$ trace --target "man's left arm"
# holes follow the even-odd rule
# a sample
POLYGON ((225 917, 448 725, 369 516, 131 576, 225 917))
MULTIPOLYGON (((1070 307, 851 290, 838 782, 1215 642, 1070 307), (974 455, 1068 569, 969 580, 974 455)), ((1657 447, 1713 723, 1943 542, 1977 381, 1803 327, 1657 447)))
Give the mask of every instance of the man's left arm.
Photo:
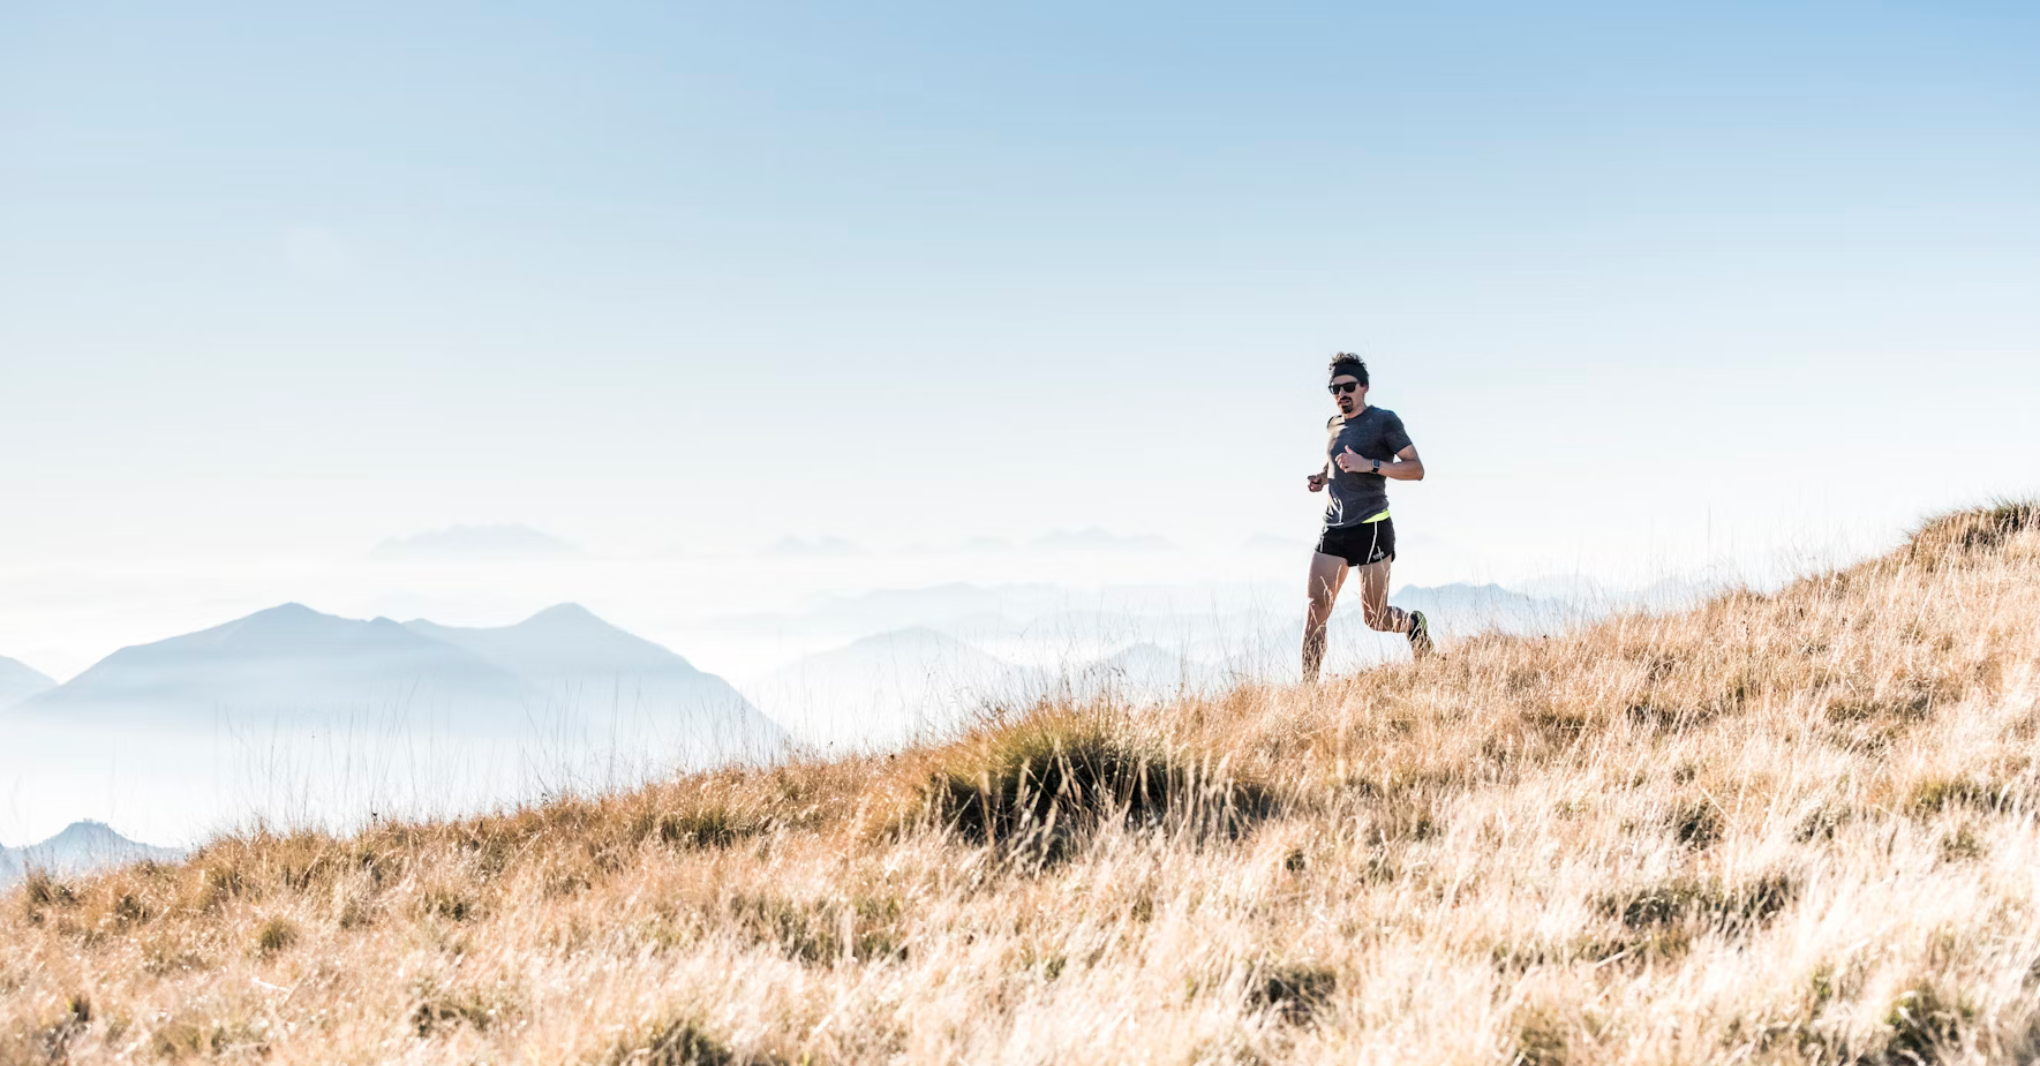
POLYGON ((1390 460, 1368 460, 1349 447, 1336 458, 1339 468, 1351 473, 1377 474, 1389 478, 1401 480, 1421 480, 1424 476, 1424 466, 1413 445, 1406 445, 1390 460))
POLYGON ((1393 479, 1418 481, 1423 479, 1425 475, 1424 465, 1414 445, 1408 445, 1397 452, 1394 459, 1380 464, 1379 472, 1382 476, 1393 479))

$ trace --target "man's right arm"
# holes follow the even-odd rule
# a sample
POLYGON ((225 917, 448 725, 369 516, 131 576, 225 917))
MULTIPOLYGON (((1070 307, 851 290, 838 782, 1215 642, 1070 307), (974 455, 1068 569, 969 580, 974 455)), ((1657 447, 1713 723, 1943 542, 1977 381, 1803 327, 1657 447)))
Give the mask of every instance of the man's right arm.
POLYGON ((1328 477, 1329 461, 1322 466, 1319 471, 1308 476, 1307 481, 1308 490, 1312 492, 1318 492, 1323 490, 1327 483, 1328 477))
MULTIPOLYGON (((1313 493, 1321 491, 1328 485, 1331 462, 1328 457, 1316 473, 1309 475, 1307 479, 1308 490, 1313 493)), ((1336 435, 1335 427, 1344 420, 1339 416, 1333 416, 1326 422, 1326 428, 1329 434, 1336 435)))

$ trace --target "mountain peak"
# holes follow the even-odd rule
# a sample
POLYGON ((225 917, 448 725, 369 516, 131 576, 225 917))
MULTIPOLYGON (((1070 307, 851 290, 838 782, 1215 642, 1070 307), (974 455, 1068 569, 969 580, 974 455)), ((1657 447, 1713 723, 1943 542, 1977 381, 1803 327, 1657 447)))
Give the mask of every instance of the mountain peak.
POLYGON ((292 601, 277 606, 256 611, 245 617, 244 622, 259 619, 286 620, 321 616, 322 614, 301 603, 292 601))
POLYGON ((547 607, 535 613, 525 622, 550 621, 595 622, 606 624, 590 610, 576 603, 566 602, 547 607))
POLYGON ((514 631, 550 634, 561 636, 574 635, 598 636, 611 638, 628 633, 579 604, 569 602, 554 605, 540 610, 523 621, 507 628, 514 631))
POLYGON ((32 696, 56 686, 56 681, 21 662, 0 655, 0 707, 32 696))
POLYGON ((317 611, 295 601, 260 610, 207 632, 229 639, 244 639, 256 635, 296 639, 320 633, 327 629, 359 624, 349 620, 317 611))
POLYGON ((88 819, 73 822, 55 835, 43 841, 18 848, 0 848, 0 889, 4 889, 30 869, 43 868, 66 876, 84 873, 135 860, 174 860, 183 854, 177 849, 156 847, 129 839, 103 822, 88 819))
POLYGON ((529 676, 552 677, 559 674, 636 675, 674 671, 691 676, 698 673, 686 660, 668 649, 636 635, 600 617, 579 604, 569 602, 550 606, 515 624, 501 627, 448 627, 422 620, 407 623, 410 629, 434 639, 464 647, 505 668, 529 676))
POLYGON ((79 843, 105 841, 132 843, 104 822, 91 819, 81 819, 70 824, 45 843, 79 843))

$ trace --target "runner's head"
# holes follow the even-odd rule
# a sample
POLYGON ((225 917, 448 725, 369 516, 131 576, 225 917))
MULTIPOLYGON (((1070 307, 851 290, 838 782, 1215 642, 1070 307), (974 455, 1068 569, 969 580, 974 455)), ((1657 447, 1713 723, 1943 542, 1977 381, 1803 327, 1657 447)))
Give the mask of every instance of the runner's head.
POLYGON ((1364 363, 1358 356, 1351 353, 1337 353, 1328 367, 1330 380, 1328 387, 1342 415, 1350 418, 1364 408, 1369 382, 1367 369, 1364 363))

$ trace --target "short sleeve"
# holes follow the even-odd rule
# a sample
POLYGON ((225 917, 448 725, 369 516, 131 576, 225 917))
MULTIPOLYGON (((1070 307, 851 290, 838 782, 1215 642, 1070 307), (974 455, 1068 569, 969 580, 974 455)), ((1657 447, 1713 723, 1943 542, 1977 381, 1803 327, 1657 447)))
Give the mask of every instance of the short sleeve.
POLYGON ((1410 447, 1413 443, 1406 431, 1399 416, 1389 414, 1383 429, 1383 438, 1391 456, 1398 454, 1405 448, 1410 447))

